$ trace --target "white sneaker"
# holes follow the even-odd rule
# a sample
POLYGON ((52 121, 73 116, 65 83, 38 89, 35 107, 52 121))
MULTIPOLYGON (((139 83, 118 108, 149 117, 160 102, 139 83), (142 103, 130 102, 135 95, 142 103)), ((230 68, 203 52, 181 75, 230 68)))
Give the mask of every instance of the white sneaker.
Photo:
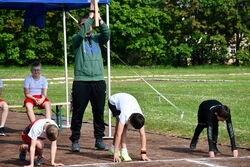
POLYGON ((132 160, 127 151, 122 151, 121 153, 121 157, 120 155, 122 161, 129 162, 127 161, 132 161, 132 160))

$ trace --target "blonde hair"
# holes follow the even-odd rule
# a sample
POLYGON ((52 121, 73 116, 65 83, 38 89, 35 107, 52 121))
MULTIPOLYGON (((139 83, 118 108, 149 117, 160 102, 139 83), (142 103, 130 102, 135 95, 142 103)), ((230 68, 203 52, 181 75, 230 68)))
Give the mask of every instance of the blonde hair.
POLYGON ((55 141, 57 138, 59 134, 59 130, 57 126, 53 124, 49 124, 46 129, 46 137, 51 141, 55 141))

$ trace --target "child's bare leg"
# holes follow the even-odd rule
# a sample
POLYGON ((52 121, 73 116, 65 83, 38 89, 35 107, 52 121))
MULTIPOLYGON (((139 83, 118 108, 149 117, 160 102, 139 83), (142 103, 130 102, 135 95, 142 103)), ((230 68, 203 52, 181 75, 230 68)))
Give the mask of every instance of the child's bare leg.
POLYGON ((0 108, 2 109, 2 113, 1 124, 0 126, 3 127, 4 127, 5 124, 7 119, 8 113, 8 107, 7 103, 3 101, 4 102, 0 102, 0 108))
POLYGON ((37 155, 39 157, 43 157, 43 153, 44 143, 43 141, 38 139, 36 144, 36 148, 35 155, 37 155))
POLYGON ((47 101, 43 103, 43 107, 45 108, 46 116, 47 119, 51 119, 51 106, 50 102, 47 101))
POLYGON ((35 119, 35 115, 33 109, 33 104, 31 103, 26 103, 25 105, 28 117, 30 121, 31 122, 35 121, 36 117, 35 119))
POLYGON ((127 142, 126 143, 127 139, 127 133, 128 125, 125 125, 123 130, 121 142, 121 157, 122 161, 132 161, 131 157, 129 156, 126 144, 127 142))
POLYGON ((128 125, 125 124, 122 135, 121 144, 121 148, 123 149, 127 148, 126 144, 127 138, 127 131, 128 125))
POLYGON ((115 145, 115 141, 118 127, 119 122, 119 118, 116 118, 116 124, 115 129, 113 143, 113 147, 115 145))
POLYGON ((27 144, 21 144, 20 146, 20 150, 21 152, 25 152, 29 151, 29 145, 27 144))

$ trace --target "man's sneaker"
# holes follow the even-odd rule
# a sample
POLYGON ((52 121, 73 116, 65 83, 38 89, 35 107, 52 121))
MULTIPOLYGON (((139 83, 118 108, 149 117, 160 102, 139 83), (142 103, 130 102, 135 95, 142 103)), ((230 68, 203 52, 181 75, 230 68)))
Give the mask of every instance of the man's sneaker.
POLYGON ((132 161, 132 160, 129 155, 127 151, 122 151, 120 156, 122 161, 129 162, 127 161, 132 161))
POLYGON ((0 136, 5 136, 5 131, 4 127, 1 127, 0 130, 0 136))
POLYGON ((106 147, 104 143, 103 144, 103 139, 96 139, 95 146, 96 149, 99 150, 106 150, 106 147))
POLYGON ((38 166, 39 166, 43 164, 44 162, 44 157, 40 156, 38 156, 36 161, 33 163, 38 166))
POLYGON ((79 152, 80 151, 80 147, 78 143, 79 142, 75 142, 73 143, 72 144, 71 151, 74 152, 79 152))
POLYGON ((19 159, 21 160, 25 160, 26 158, 26 150, 28 149, 28 145, 26 144, 21 144, 19 150, 19 159))
POLYGON ((195 139, 193 138, 190 144, 190 149, 192 150, 196 149, 196 144, 197 146, 198 139, 195 139))
MULTIPOLYGON (((109 150, 109 154, 113 156, 114 154, 114 148, 110 148, 109 150)), ((121 154, 120 151, 118 151, 118 155, 120 158, 121 154)))

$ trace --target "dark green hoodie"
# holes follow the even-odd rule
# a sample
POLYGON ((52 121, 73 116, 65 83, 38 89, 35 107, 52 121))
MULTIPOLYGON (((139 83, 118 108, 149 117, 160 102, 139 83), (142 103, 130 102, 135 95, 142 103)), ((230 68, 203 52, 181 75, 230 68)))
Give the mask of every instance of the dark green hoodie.
POLYGON ((100 25, 101 30, 100 34, 93 35, 89 38, 86 37, 86 33, 88 32, 89 28, 93 23, 94 19, 90 18, 88 18, 86 22, 83 25, 81 29, 78 33, 73 36, 72 40, 72 44, 75 56, 74 77, 74 81, 97 81, 104 80, 104 74, 103 61, 100 46, 101 45, 105 44, 110 38, 110 31, 107 25, 105 24, 100 25))

